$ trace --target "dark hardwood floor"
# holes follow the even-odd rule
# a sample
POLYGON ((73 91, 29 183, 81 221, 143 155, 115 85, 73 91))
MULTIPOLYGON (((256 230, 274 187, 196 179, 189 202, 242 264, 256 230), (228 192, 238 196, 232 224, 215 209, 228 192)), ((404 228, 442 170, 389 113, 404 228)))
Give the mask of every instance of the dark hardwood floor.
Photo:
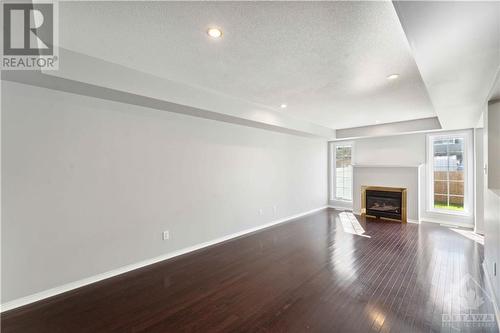
POLYGON ((448 228, 433 224, 416 225, 364 219, 329 209, 237 239, 153 265, 1 314, 2 332, 206 332, 434 332, 498 332, 496 322, 445 321, 448 314, 477 314, 494 314, 492 304, 484 288, 485 283, 481 263, 483 259, 482 245, 448 228))

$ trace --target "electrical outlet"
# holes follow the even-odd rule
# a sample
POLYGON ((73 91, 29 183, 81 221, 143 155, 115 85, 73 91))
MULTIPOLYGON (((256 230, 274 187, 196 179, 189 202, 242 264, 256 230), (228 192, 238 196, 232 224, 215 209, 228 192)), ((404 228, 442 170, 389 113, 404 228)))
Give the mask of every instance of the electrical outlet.
POLYGON ((258 212, 259 212, 259 215, 263 215, 263 210, 261 207, 258 212))
POLYGON ((274 215, 278 214, 277 213, 277 205, 274 205, 273 208, 274 215))
POLYGON ((164 240, 168 240, 170 239, 170 235, 168 230, 164 231, 163 231, 162 235, 162 239, 164 240))

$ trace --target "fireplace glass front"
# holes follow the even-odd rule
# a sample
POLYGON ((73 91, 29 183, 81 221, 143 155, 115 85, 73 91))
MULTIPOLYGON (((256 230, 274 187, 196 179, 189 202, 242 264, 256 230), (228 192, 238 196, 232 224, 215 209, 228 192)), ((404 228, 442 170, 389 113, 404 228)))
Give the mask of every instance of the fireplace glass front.
POLYGON ((397 219, 401 219, 402 207, 402 197, 401 192, 384 191, 366 190, 366 214, 371 216, 391 218, 397 219))

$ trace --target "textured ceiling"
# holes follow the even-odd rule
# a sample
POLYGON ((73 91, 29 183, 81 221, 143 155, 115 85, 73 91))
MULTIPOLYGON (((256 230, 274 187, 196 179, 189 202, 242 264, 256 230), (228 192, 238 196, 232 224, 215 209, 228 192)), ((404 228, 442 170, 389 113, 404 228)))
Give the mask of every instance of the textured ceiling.
POLYGON ((342 128, 430 117, 435 114, 392 3, 386 2, 149 2, 60 2, 60 43, 62 47, 148 73, 198 89, 209 90, 266 108, 271 108, 311 122, 333 128, 342 128), (221 40, 209 40, 205 32, 210 25, 222 28, 224 35, 221 40), (393 73, 402 74, 399 80, 389 81, 385 77, 393 73), (279 110, 280 103, 289 104, 287 109, 279 110))

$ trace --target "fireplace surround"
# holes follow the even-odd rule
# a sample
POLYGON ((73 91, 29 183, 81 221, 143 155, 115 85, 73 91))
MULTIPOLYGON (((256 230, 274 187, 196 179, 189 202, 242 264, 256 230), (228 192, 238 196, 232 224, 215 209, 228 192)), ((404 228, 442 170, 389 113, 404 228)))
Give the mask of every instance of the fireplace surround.
POLYGON ((404 188, 373 186, 362 186, 361 191, 361 199, 362 205, 360 214, 373 217, 399 221, 403 223, 407 223, 407 189, 404 188))

